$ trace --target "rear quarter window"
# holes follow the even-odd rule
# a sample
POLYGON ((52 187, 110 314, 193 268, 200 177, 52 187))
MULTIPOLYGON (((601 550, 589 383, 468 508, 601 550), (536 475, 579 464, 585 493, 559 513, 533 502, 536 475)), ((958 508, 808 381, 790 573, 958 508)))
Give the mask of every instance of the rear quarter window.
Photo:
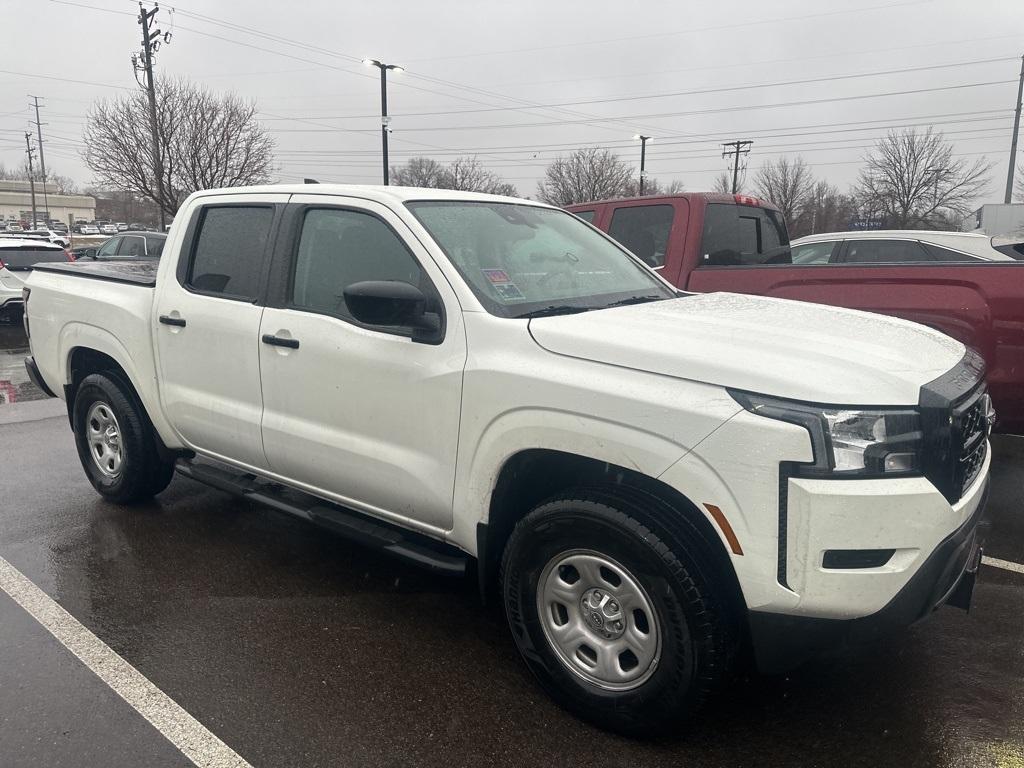
POLYGON ((736 205, 725 203, 709 203, 705 209, 701 249, 704 266, 750 266, 766 264, 791 263, 788 233, 783 219, 777 211, 756 206, 736 205))

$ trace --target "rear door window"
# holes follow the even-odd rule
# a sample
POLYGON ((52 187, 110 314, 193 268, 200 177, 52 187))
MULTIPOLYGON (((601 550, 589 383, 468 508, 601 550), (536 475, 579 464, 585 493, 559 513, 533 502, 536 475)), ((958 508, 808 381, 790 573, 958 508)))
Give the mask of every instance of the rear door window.
POLYGON ((121 243, 117 250, 118 257, 133 258, 138 258, 146 256, 146 251, 144 238, 137 236, 125 236, 120 239, 121 243))
POLYGON ((59 248, 43 248, 28 246, 22 247, 0 247, 0 261, 9 269, 13 271, 27 270, 37 263, 67 262, 67 258, 63 250, 59 248))
POLYGON ((648 265, 655 268, 664 266, 667 247, 674 216, 674 206, 667 204, 654 205, 619 207, 614 211, 609 228, 608 234, 623 245, 648 265))
POLYGON ((263 264, 263 258, 275 210, 269 206, 212 206, 204 210, 195 243, 187 283, 195 291, 239 299, 252 300, 256 298, 263 264))
POLYGON ((587 211, 576 211, 572 213, 588 223, 593 224, 596 212, 597 211, 591 210, 587 211))
POLYGON ((849 240, 842 261, 846 263, 859 263, 876 264, 926 262, 933 261, 918 242, 909 240, 871 240, 849 240))
POLYGON ((705 210, 701 250, 704 266, 750 266, 766 264, 790 263, 789 240, 784 221, 777 211, 756 206, 736 205, 725 203, 709 203, 705 210))

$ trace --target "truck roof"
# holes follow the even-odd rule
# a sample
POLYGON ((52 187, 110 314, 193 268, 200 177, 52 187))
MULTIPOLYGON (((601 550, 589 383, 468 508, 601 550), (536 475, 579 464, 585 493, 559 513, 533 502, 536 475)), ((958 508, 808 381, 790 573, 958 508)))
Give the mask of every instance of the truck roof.
POLYGON ((199 198, 245 194, 276 194, 335 195, 357 197, 383 203, 402 203, 412 200, 434 200, 512 202, 521 204, 525 203, 545 207, 553 207, 540 202, 513 197, 474 192, 429 188, 375 185, 319 184, 283 184, 215 189, 196 192, 192 197, 199 198))

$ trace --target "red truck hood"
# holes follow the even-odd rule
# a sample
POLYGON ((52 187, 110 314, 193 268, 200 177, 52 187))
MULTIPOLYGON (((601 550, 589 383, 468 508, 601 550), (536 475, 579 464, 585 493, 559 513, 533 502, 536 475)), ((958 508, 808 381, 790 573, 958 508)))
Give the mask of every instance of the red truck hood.
POLYGON ((870 313, 794 301, 729 293, 693 294, 676 299, 577 314, 531 319, 529 329, 539 346, 553 353, 644 371, 804 401, 853 405, 916 405, 920 387, 954 367, 964 354, 964 345, 938 332, 911 322, 870 313))

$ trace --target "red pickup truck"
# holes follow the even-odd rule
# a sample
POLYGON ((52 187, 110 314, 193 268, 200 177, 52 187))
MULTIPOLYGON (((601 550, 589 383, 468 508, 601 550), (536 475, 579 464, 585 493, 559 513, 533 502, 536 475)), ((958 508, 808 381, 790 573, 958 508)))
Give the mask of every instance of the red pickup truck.
MULTIPOLYGON (((1024 433, 1024 262, 944 261, 792 264, 787 229, 782 215, 772 203, 749 196, 703 193, 687 194, 602 201, 568 206, 573 213, 615 238, 681 290, 699 292, 726 291, 808 301, 893 315, 933 327, 980 351, 986 362, 989 388, 998 416, 997 431, 1024 433)), ((850 232, 845 239, 856 242, 857 234, 850 232)))

